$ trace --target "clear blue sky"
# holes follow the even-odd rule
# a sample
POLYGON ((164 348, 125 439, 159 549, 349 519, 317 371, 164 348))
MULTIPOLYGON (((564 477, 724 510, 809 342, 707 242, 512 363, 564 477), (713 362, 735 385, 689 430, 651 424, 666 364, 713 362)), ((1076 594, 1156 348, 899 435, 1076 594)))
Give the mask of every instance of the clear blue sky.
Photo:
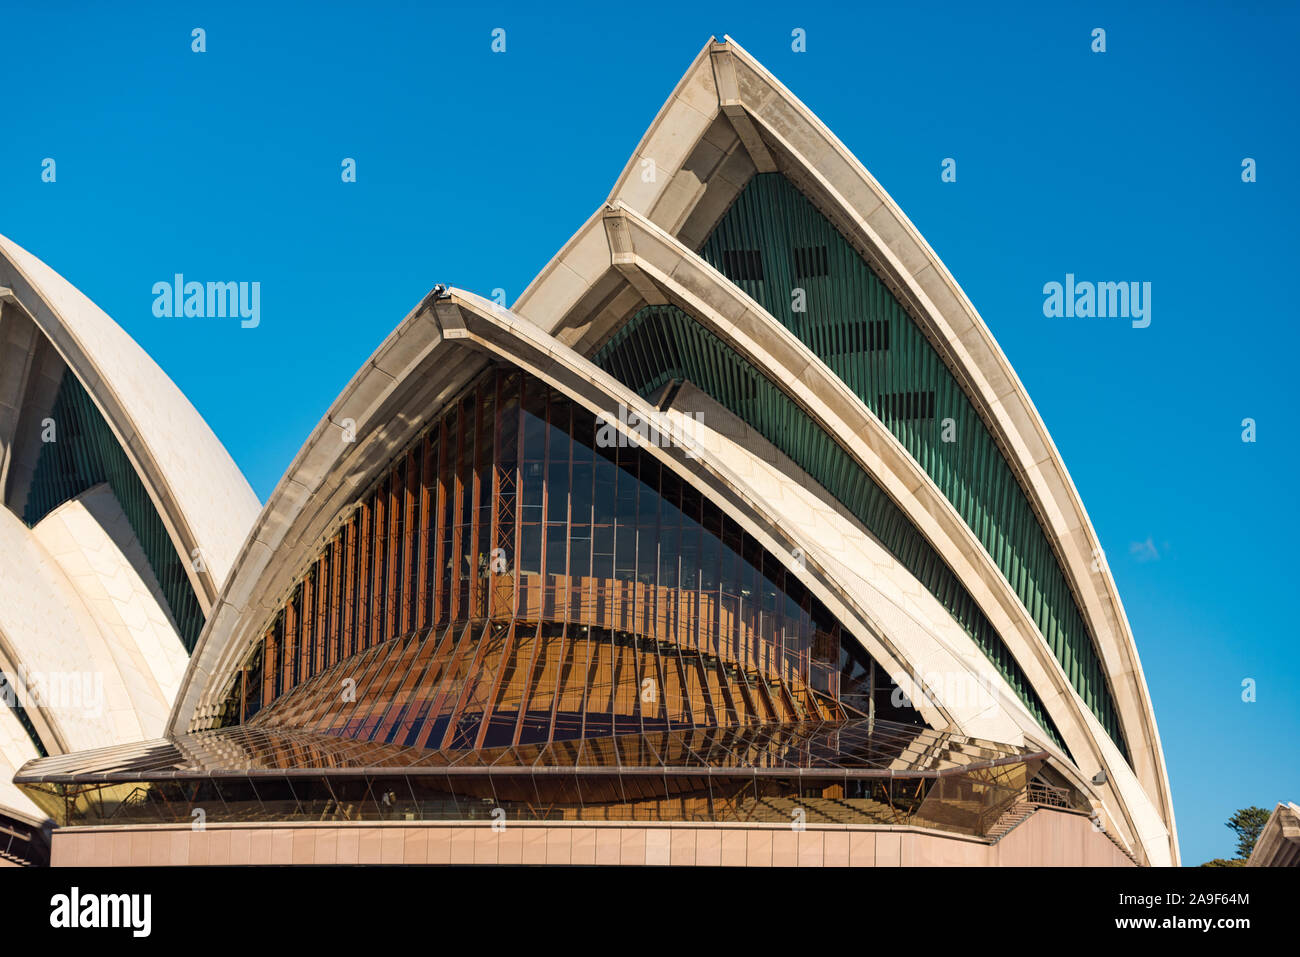
POLYGON ((1239 806, 1300 799, 1300 670, 1294 614, 1297 520, 1295 232, 1300 199, 1296 4, 1089 4, 1063 8, 918 5, 710 4, 609 5, 542 14, 491 3, 444 11, 410 4, 42 4, 10 1, 0 16, 6 101, 0 158, 0 229, 78 285, 140 342, 195 403, 265 501, 304 438, 376 344, 437 281, 513 298, 602 201, 654 114, 709 35, 730 33, 808 104, 883 183, 953 272, 1002 344, 1054 436, 1106 549, 1137 638, 1165 746, 1185 862, 1232 853, 1224 820, 1239 806), (151 286, 180 272, 193 279, 261 281, 261 325, 153 317, 151 286), (1070 271, 1082 279, 1151 281, 1152 324, 1044 318, 1042 286, 1070 271), (342 158, 358 160, 358 183, 340 182, 342 158), (1258 420, 1258 443, 1240 441, 1242 418, 1258 420), (191 53, 191 28, 207 29, 207 53, 191 53), (507 53, 489 51, 492 28, 507 29, 507 53), (1107 53, 1090 52, 1092 28, 1107 29, 1107 53), (1242 158, 1257 159, 1258 183, 1241 182, 1242 158), (957 159, 957 183, 939 181, 944 157, 957 159), (807 30, 807 53, 790 51, 793 28, 807 30), (57 160, 57 182, 41 183, 43 158, 57 160), (1257 680, 1257 702, 1241 702, 1242 679, 1257 680))

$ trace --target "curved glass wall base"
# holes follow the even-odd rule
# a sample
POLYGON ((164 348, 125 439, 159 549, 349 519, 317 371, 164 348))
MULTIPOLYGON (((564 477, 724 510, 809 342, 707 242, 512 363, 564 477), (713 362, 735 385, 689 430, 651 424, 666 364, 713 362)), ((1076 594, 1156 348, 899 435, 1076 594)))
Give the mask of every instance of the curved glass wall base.
POLYGON ((343 740, 331 735, 232 728, 48 759, 29 766, 15 780, 59 825, 192 823, 198 809, 207 823, 277 821, 598 821, 881 824, 925 826, 982 836, 1025 791, 1046 756, 910 725, 858 719, 623 735, 471 751, 433 751, 343 740))
MULTIPOLYGON (((473 621, 393 639, 324 671, 276 700, 245 723, 252 728, 305 730, 403 746, 454 750, 707 727, 832 721, 874 715, 910 724, 922 724, 915 710, 894 705, 892 685, 881 677, 873 687, 870 667, 862 684, 843 681, 840 673, 829 673, 810 684, 774 660, 742 665, 733 656, 617 628, 516 618, 507 622, 473 621)), ((616 594, 608 613, 630 624, 632 596, 621 602, 616 594)))

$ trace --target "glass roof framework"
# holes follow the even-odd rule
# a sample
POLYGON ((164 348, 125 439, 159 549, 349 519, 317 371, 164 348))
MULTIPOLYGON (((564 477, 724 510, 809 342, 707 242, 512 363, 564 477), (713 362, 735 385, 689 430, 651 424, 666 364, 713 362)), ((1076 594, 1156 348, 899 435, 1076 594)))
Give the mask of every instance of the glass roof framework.
POLYGON ((853 772, 868 775, 932 777, 1042 758, 1045 753, 882 719, 857 718, 840 721, 816 721, 691 729, 466 750, 420 748, 354 740, 311 731, 249 727, 222 728, 46 758, 20 772, 19 782, 99 783, 252 774, 311 776, 317 772, 348 774, 398 770, 564 768, 649 770, 686 769, 853 772))
POLYGON ((349 740, 314 732, 226 728, 49 759, 24 769, 15 781, 60 824, 189 822, 199 807, 208 821, 319 820, 716 821, 789 824, 797 807, 811 823, 918 824, 983 836, 1021 793, 1046 756, 912 725, 862 718, 844 721, 695 729, 463 751, 438 751, 349 740))

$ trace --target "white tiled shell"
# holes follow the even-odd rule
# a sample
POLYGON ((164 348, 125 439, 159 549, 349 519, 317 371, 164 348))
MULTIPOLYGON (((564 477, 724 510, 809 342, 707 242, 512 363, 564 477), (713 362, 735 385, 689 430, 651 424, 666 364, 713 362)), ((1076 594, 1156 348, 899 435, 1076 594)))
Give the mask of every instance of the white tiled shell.
MULTIPOLYGON (((1083 613, 1092 627, 1114 694, 1137 774, 1127 800, 1152 863, 1179 862, 1174 814, 1159 735, 1135 642, 1109 569, 1093 569, 1099 543, 1074 484, 1030 398, 976 308, 900 208, 861 163, 807 107, 733 40, 707 43, 649 127, 607 199, 607 211, 625 207, 692 249, 703 240, 702 222, 718 216, 755 169, 770 169, 777 149, 792 173, 838 213, 837 226, 877 254, 891 288, 946 348, 973 388, 973 400, 986 408, 994 430, 1024 474, 1027 495, 1039 507, 1060 550, 1064 573, 1077 583, 1083 613), (645 163, 652 161, 656 175, 642 176, 645 163)), ((589 317, 579 306, 610 290, 599 285, 612 251, 625 272, 631 265, 630 253, 603 242, 600 210, 541 271, 512 306, 513 311, 568 344, 578 340, 589 317)), ((1089 759, 1106 766, 1108 748, 1097 742, 1089 759)), ((1052 688, 1036 688, 1050 710, 1057 693, 1052 688)))
MULTIPOLYGON (((61 275, 8 238, 0 235, 0 255, 7 270, 14 270, 30 287, 33 296, 18 298, 83 383, 138 469, 155 502, 164 502, 160 512, 176 540, 179 527, 189 531, 192 541, 176 542, 186 556, 199 547, 215 593, 223 582, 261 506, 250 486, 219 440, 179 388, 121 327, 61 275)), ((206 608, 212 596, 199 595, 206 608)))
POLYGON ((31 532, 57 563, 100 628, 144 737, 160 735, 188 660, 157 581, 123 511, 108 486, 101 483, 50 513, 31 532))

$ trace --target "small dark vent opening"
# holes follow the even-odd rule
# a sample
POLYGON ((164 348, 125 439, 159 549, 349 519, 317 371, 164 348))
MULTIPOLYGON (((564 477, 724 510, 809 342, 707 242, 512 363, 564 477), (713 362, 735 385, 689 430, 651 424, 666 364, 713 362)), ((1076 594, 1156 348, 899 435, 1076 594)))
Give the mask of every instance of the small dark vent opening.
POLYGON ((723 250, 723 272, 730 280, 760 280, 764 278, 761 258, 759 250, 723 250))
POLYGON ((825 343, 818 349, 823 355, 832 356, 883 351, 888 350, 890 341, 888 321, 868 321, 870 322, 829 323, 821 341, 825 343))
POLYGON ((909 419, 930 419, 934 418, 935 400, 934 392, 912 392, 888 394, 882 394, 877 397, 877 407, 879 415, 883 418, 896 420, 909 419))
POLYGON ((803 278, 823 276, 829 275, 827 251, 825 246, 797 247, 793 251, 795 274, 797 278, 803 278))

